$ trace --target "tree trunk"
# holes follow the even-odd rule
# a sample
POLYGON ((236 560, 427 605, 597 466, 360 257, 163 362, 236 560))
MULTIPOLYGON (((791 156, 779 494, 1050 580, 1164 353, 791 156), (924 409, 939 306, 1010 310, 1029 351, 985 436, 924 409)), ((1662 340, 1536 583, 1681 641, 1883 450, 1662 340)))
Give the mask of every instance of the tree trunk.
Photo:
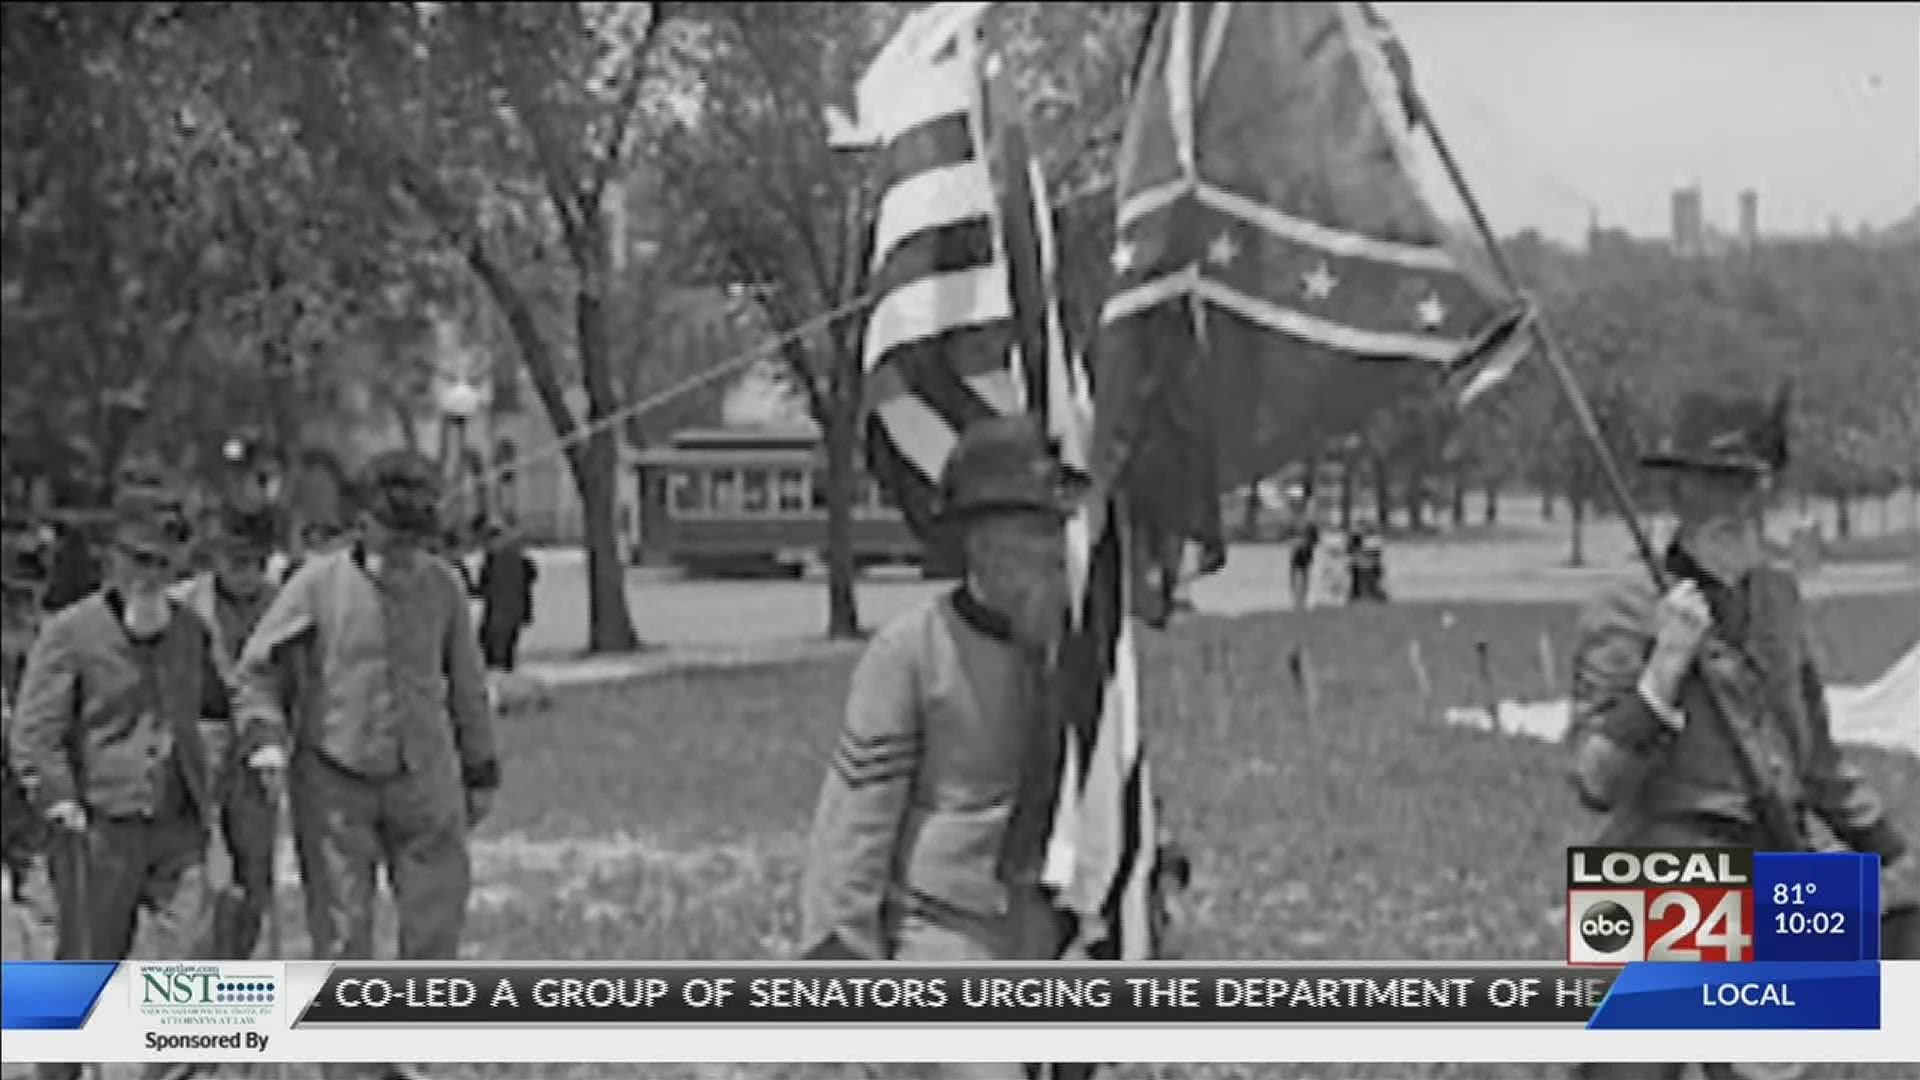
POLYGON ((1455 529, 1463 529, 1467 523, 1467 494, 1468 482, 1464 468, 1456 468, 1451 502, 1452 524, 1455 529))
POLYGON ((607 274, 606 245, 594 237, 575 260, 581 277, 576 297, 576 329, 587 408, 588 433, 583 454, 570 455, 582 504, 589 576, 589 654, 635 651, 640 643, 632 624, 625 591, 625 567, 620 555, 616 520, 621 464, 621 425, 603 422, 620 408, 612 370, 606 314, 602 301, 607 274))
POLYGON ((1256 477, 1249 484, 1243 506, 1243 514, 1242 533, 1247 540, 1252 541, 1260 539, 1258 534, 1261 508, 1259 494, 1260 478, 1256 477))
POLYGON ((1342 530, 1351 530, 1353 522, 1353 510, 1355 501, 1357 461, 1354 456, 1348 455, 1343 464, 1341 479, 1340 504, 1340 526, 1342 530))
POLYGON ((1374 486, 1376 525, 1384 534, 1390 523, 1391 515, 1390 487, 1389 472, 1384 460, 1377 457, 1371 460, 1371 469, 1374 486))
POLYGON ((1484 493, 1483 516, 1484 524, 1491 525, 1496 524, 1498 520, 1498 504, 1500 484, 1497 479, 1490 477, 1486 480, 1484 493))
POLYGON ((1552 489, 1550 485, 1543 483, 1540 490, 1541 506, 1541 516, 1543 521, 1554 521, 1554 509, 1555 501, 1552 489))
POLYGON ((1404 499, 1408 529, 1414 533, 1424 532, 1427 527, 1426 517, 1427 501, 1427 479, 1425 465, 1422 463, 1413 465, 1408 471, 1404 499))
POLYGON ((1585 502, 1582 492, 1575 490, 1568 493, 1568 501, 1570 516, 1570 552, 1568 562, 1569 567, 1577 568, 1585 566, 1584 539, 1585 502))
POLYGON ((860 369, 855 336, 841 331, 832 334, 833 348, 828 424, 824 425, 828 452, 828 637, 835 640, 858 638, 862 633, 858 612, 851 515, 859 438, 860 369))
POLYGON ((1850 538, 1852 534, 1852 520, 1850 497, 1845 493, 1835 496, 1836 524, 1836 534, 1838 539, 1844 540, 1850 538))

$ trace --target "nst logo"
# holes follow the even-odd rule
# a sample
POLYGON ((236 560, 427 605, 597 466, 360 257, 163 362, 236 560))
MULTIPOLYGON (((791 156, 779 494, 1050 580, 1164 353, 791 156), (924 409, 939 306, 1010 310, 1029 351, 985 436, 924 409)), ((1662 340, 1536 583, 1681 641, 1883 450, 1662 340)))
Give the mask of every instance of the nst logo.
POLYGON ((131 987, 136 1010, 156 1022, 179 1025, 252 1023, 267 1018, 275 1013, 277 974, 255 970, 226 969, 214 964, 171 962, 141 964, 131 987))
POLYGON ((215 1003, 215 988, 221 978, 217 968, 174 969, 169 967, 144 971, 142 977, 142 1004, 150 1006, 185 1006, 210 1005, 215 1003))

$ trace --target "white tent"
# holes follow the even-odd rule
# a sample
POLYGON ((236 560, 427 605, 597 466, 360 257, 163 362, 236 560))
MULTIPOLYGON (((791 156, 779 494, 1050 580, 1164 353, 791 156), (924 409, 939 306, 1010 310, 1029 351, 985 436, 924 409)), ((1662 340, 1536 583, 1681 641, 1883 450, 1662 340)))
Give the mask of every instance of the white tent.
MULTIPOLYGON (((1882 676, 1869 685, 1857 687, 1830 687, 1827 694, 1834 737, 1838 742, 1878 747, 1920 756, 1920 642, 1916 644, 1882 676)), ((1500 710, 1498 731, 1527 735, 1544 741, 1559 742, 1570 720, 1568 701, 1502 703, 1500 710)), ((1492 726, 1484 708, 1448 709, 1447 721, 1458 725, 1487 729, 1492 726)))

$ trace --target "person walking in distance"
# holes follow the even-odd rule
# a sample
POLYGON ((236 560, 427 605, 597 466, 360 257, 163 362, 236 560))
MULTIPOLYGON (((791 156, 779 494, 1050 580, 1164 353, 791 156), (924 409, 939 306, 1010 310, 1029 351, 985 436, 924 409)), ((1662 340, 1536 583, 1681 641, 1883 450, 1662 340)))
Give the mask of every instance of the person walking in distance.
MULTIPOLYGON (((401 960, 456 959, 471 885, 469 830, 486 816, 501 781, 494 726, 467 598, 451 568, 429 551, 440 517, 432 465, 413 451, 392 451, 370 460, 355 487, 363 513, 360 537, 344 550, 315 554, 283 585, 243 650, 239 667, 238 731, 252 769, 284 775, 315 960, 372 958, 374 901, 381 870, 391 883, 398 917, 398 949, 401 960), (284 680, 288 669, 300 672, 297 700, 284 680)), ((411 1076, 399 1066, 382 1066, 372 1076, 411 1076)), ((344 1067, 331 1067, 328 1076, 367 1075, 344 1067)))
POLYGON ((494 527, 489 530, 487 549, 479 575, 477 591, 482 601, 481 636, 483 654, 489 670, 513 672, 520 635, 533 619, 533 590, 538 574, 536 566, 528 556, 517 532, 511 525, 494 527))
MULTIPOLYGON (((188 537, 176 511, 155 499, 126 496, 117 502, 102 587, 49 617, 29 652, 10 737, 10 755, 30 802, 48 823, 48 860, 58 912, 58 960, 118 960, 128 957, 142 908, 149 914, 156 952, 162 958, 195 959, 207 937, 204 854, 215 802, 199 720, 227 718, 229 703, 205 625, 180 610, 166 593, 188 537)), ((79 1064, 40 1065, 41 1077, 79 1077, 79 1064)), ((194 1065, 154 1065, 146 1076, 190 1075, 194 1065)))
MULTIPOLYGON (((854 672, 842 731, 813 818, 802 892, 803 934, 811 959, 860 958, 927 962, 1049 959, 1063 939, 1061 919, 1040 882, 1045 844, 1055 803, 1063 735, 1044 690, 1048 661, 1065 625, 1069 597, 1064 530, 1068 501, 1041 431, 1027 416, 981 420, 962 435, 943 473, 941 523, 957 534, 965 565, 964 584, 894 620, 875 637, 854 672)), ((945 1076, 1020 1076, 1018 1065, 949 1065, 945 1076)))
POLYGON ((1312 574, 1315 554, 1321 540, 1321 527, 1309 510, 1303 517, 1296 533, 1290 555, 1290 583, 1294 608, 1301 611, 1307 606, 1312 584, 1312 574))
MULTIPOLYGON (((277 822, 277 792, 267 790, 238 757, 231 723, 226 720, 203 720, 201 730, 213 784, 213 797, 230 866, 229 881, 214 897, 210 956, 245 960, 254 954, 271 897, 277 822)), ((208 627, 214 660, 228 694, 238 693, 236 668, 239 653, 277 591, 268 579, 267 563, 278 538, 278 524, 272 511, 224 507, 208 543, 212 568, 186 580, 172 592, 176 599, 208 627)))
MULTIPOLYGON (((1584 804, 1607 815, 1596 843, 1609 846, 1731 846, 1778 850, 1806 845, 1814 821, 1854 850, 1877 853, 1883 860, 1882 899, 1891 905, 1915 897, 1915 858, 1866 783, 1834 743, 1821 676, 1812 655, 1803 599, 1788 560, 1764 543, 1760 522, 1775 477, 1788 460, 1785 394, 1776 400, 1696 394, 1681 401, 1674 438, 1643 462, 1667 479, 1678 526, 1663 563, 1671 587, 1663 597, 1642 576, 1618 583, 1599 595, 1581 616, 1572 687, 1574 776, 1584 804), (1741 757, 1759 764, 1759 790, 1747 778, 1741 757)), ((1575 1071, 1582 1080, 1679 1080, 1684 1064, 1586 1064, 1575 1071)), ((1794 1075, 1795 1067, 1706 1065, 1709 1080, 1794 1075)))

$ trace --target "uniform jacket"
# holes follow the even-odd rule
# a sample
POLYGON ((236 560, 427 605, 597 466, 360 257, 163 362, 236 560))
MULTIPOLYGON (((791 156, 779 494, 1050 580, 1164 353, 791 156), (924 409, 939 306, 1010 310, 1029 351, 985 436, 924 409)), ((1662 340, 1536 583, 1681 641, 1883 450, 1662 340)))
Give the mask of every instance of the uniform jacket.
POLYGON ((209 635, 201 621, 178 609, 155 640, 136 643, 123 628, 117 596, 101 590, 48 618, 30 653, 11 733, 11 762, 41 809, 73 798, 98 817, 130 817, 156 813, 170 783, 180 782, 196 813, 210 821, 209 785, 198 722, 202 716, 225 720, 229 715, 228 696, 213 665, 209 635))
POLYGON ((299 748, 312 750, 344 770, 366 778, 385 779, 402 773, 440 774, 469 788, 490 788, 498 785, 496 746, 483 669, 464 593, 451 568, 430 554, 418 553, 405 568, 388 565, 376 580, 360 547, 313 556, 282 586, 246 644, 239 661, 237 707, 243 748, 290 739, 299 748))
POLYGON ((958 590, 899 617, 876 635, 854 672, 845 719, 814 815, 802 895, 803 941, 812 948, 834 941, 838 949, 876 960, 892 954, 887 912, 898 907, 929 904, 991 919, 1009 911, 1010 887, 1038 884, 1057 783, 1059 732, 1046 726, 1053 712, 1044 707, 1044 658, 1011 644, 1005 624, 958 590))
POLYGON ((1834 834, 1854 849, 1893 858, 1904 849, 1903 840, 1887 821, 1879 802, 1833 741, 1821 675, 1810 649, 1803 600, 1791 570, 1776 560, 1762 564, 1737 588, 1722 585, 1677 547, 1667 557, 1671 576, 1698 581, 1713 613, 1713 631, 1681 688, 1678 704, 1688 723, 1677 737, 1669 732, 1638 693, 1637 685, 1653 645, 1654 612, 1659 599, 1648 580, 1624 581, 1597 598, 1583 614, 1574 666, 1572 742, 1578 785, 1589 804, 1610 814, 1600 843, 1649 844, 1673 842, 1676 828, 1747 843, 1757 818, 1732 738, 1742 739, 1788 804, 1824 820, 1834 834), (1712 680, 1731 716, 1716 716, 1705 681, 1712 680))
POLYGON ((272 585, 265 586, 260 596, 244 600, 227 596, 219 587, 216 574, 209 571, 194 576, 169 591, 171 596, 203 621, 209 631, 213 660, 230 692, 237 690, 237 661, 250 633, 271 602, 276 590, 272 585))

